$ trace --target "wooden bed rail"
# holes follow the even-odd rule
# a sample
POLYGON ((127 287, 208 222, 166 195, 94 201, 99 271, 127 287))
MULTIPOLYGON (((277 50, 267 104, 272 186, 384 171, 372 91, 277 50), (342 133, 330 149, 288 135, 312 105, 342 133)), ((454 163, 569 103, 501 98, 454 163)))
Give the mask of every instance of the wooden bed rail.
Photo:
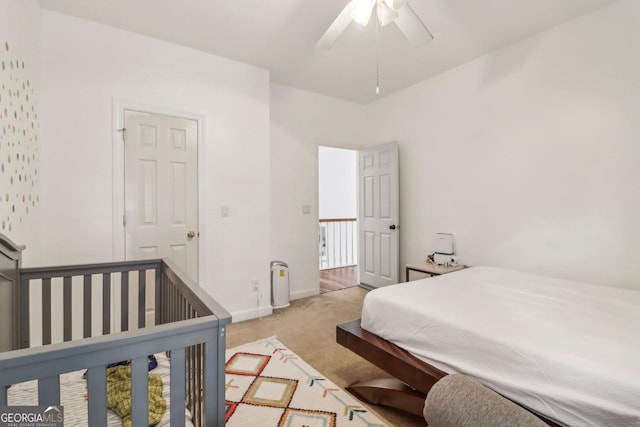
MULTIPOLYGON (((417 358, 407 351, 361 327, 361 320, 358 319, 336 326, 336 339, 337 343, 352 351, 396 378, 371 380, 362 382, 348 386, 347 390, 367 403, 384 405, 403 410, 419 416, 423 415, 424 402, 429 391, 437 382, 448 374, 417 358)), ((551 427, 560 427, 559 425, 543 416, 533 413, 551 427)))
POLYGON ((394 407, 421 416, 426 396, 430 388, 440 379, 446 375, 446 373, 424 363, 408 352, 381 338, 361 328, 359 319, 336 326, 336 339, 337 343, 352 351, 390 374, 395 379, 372 380, 350 385, 347 390, 366 402, 394 407))

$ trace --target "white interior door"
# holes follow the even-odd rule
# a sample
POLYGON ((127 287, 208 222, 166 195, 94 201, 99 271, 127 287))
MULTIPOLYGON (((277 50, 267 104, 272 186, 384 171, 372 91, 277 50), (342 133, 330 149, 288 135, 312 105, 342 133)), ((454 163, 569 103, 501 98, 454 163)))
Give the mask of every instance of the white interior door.
POLYGON ((140 259, 169 258, 192 279, 197 282, 198 278, 197 154, 198 146, 198 121, 170 116, 129 110, 124 110, 125 136, 125 243, 127 260, 140 259))
POLYGON ((398 147, 397 142, 393 142, 359 151, 358 183, 359 199, 359 280, 361 284, 376 287, 399 283, 399 204, 398 147))

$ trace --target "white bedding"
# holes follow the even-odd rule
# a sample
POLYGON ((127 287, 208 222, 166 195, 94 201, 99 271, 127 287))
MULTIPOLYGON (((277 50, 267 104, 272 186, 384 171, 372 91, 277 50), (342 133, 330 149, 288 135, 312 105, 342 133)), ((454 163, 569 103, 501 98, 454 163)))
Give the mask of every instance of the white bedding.
MULTIPOLYGON (((85 398, 87 391, 87 382, 82 377, 85 371, 77 371, 61 375, 60 398, 61 404, 64 408, 64 426, 88 426, 88 402, 85 398)), ((37 381, 31 381, 10 386, 8 393, 8 405, 12 406, 16 405, 25 406, 38 405, 37 399, 38 391, 37 381)), ((170 362, 163 352, 155 355, 159 365, 150 372, 159 376, 163 382, 163 397, 167 404, 167 410, 157 427, 168 427, 170 423, 170 362)), ((107 410, 107 426, 122 427, 122 419, 112 411, 107 410)), ((185 408, 186 427, 193 427, 189 411, 185 408)))
POLYGON ((362 311, 362 327, 367 330, 402 347, 421 359, 448 373, 457 372, 467 374, 514 401, 563 425, 572 426, 640 426, 640 292, 636 291, 576 282, 486 267, 474 267, 440 276, 381 288, 367 294, 362 311))

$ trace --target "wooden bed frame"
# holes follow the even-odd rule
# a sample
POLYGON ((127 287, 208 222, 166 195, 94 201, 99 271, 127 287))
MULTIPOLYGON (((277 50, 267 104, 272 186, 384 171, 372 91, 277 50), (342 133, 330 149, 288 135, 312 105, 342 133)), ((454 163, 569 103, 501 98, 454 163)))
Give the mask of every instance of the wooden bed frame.
POLYGON ((106 365, 131 359, 132 375, 132 423, 134 427, 148 426, 147 356, 165 351, 170 355, 170 425, 185 426, 185 401, 195 427, 225 425, 225 354, 226 326, 231 320, 230 314, 195 283, 186 277, 168 260, 151 260, 56 267, 21 269, 22 248, 0 233, 0 351, 0 405, 8 405, 8 390, 11 385, 38 379, 38 405, 60 406, 60 375, 69 372, 88 370, 88 418, 90 426, 106 426, 107 419, 106 365), (149 325, 145 316, 147 288, 153 288, 154 297, 151 301, 155 314, 149 325), (30 336, 32 319, 41 317, 41 338, 30 336), (73 306, 83 306, 82 315, 74 313, 73 306), (62 303, 57 303, 52 295, 61 294, 62 303), (129 301, 131 295, 137 294, 137 304, 129 301), (111 321, 114 314, 118 316, 119 322, 111 321), (54 337, 57 333, 62 336, 61 342, 54 337), (98 316, 92 316, 92 311, 101 311, 98 316), (93 326, 96 317, 103 319, 93 326), (96 301, 101 302, 101 307, 95 308, 96 301))
MULTIPOLYGON (((361 320, 358 319, 336 326, 336 338, 338 343, 387 372, 396 379, 376 379, 357 383, 347 387, 348 391, 367 403, 383 405, 403 410, 423 417, 423 409, 427 393, 437 381, 448 374, 417 358, 405 350, 374 334, 362 329, 361 320)), ((538 414, 534 414, 550 426, 561 427, 556 423, 538 414)))

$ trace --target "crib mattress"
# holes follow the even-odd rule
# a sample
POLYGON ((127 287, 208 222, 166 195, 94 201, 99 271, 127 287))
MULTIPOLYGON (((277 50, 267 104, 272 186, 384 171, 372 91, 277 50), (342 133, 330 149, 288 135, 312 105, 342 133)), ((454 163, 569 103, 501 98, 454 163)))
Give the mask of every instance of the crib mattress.
MULTIPOLYGON (((88 426, 88 402, 85 397, 87 392, 87 383, 83 377, 84 371, 77 371, 61 375, 60 382, 60 396, 61 404, 64 408, 65 426, 88 426)), ((161 427, 170 427, 170 361, 163 352, 155 355, 159 365, 150 372, 160 377, 163 382, 163 397, 167 404, 167 410, 162 419, 156 426, 161 427)), ((37 399, 38 391, 37 380, 12 385, 8 391, 8 405, 38 405, 37 399)), ((107 426, 122 427, 122 419, 109 409, 107 415, 107 426)), ((189 411, 182 405, 185 411, 186 427, 193 427, 189 411)))
POLYGON ((557 279, 487 267, 475 267, 445 275, 377 289, 367 294, 364 303, 361 323, 363 328, 407 350, 420 359, 448 373, 458 372, 471 376, 503 395, 538 413, 566 426, 620 425, 640 427, 640 300, 640 292, 636 291, 557 279))

